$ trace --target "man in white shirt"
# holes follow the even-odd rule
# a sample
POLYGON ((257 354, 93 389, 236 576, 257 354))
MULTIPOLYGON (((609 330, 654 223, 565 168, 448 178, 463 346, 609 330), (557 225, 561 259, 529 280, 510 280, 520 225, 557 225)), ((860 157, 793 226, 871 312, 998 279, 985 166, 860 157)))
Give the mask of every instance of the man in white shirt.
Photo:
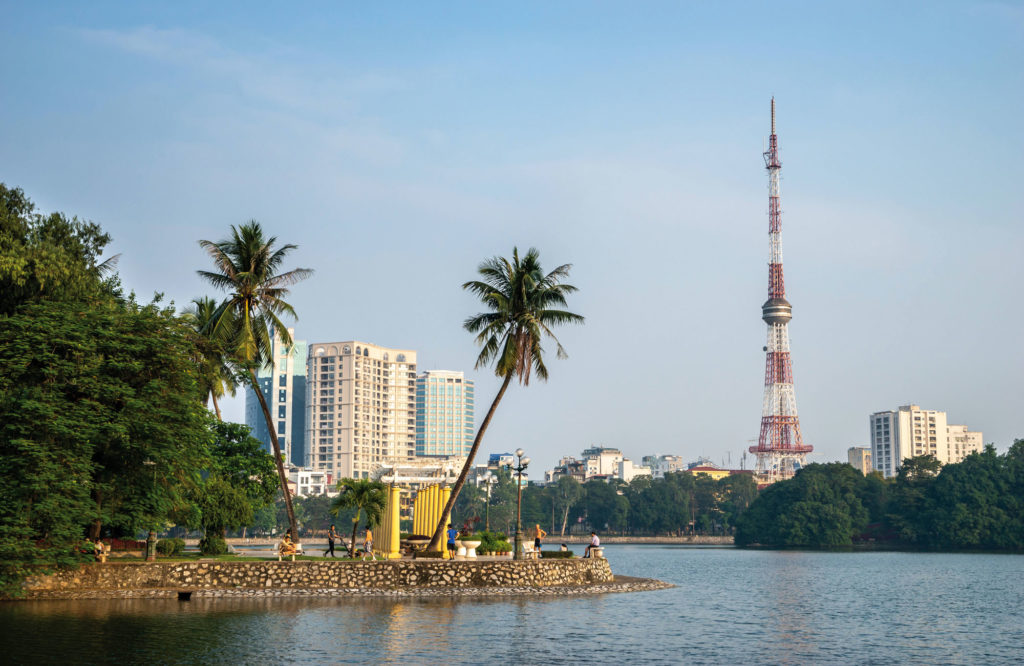
POLYGON ((585 550, 584 557, 590 558, 592 549, 600 546, 600 540, 595 532, 591 532, 591 540, 590 545, 587 546, 585 550))

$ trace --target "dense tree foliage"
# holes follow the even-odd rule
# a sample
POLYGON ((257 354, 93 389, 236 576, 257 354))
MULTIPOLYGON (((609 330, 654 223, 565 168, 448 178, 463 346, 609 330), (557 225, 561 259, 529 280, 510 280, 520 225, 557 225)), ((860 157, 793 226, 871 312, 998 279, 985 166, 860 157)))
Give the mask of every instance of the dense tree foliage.
POLYGON ((847 546, 859 541, 887 542, 894 546, 943 550, 975 549, 1024 551, 1024 440, 1016 440, 1007 453, 998 455, 992 445, 959 463, 942 466, 930 455, 904 460, 897 478, 886 480, 876 473, 864 477, 846 464, 808 465, 793 478, 766 488, 741 518, 736 535, 736 543, 783 547, 826 547, 847 546))
MULTIPOLYGON (((749 506, 757 491, 751 475, 736 475, 715 481, 705 474, 671 473, 662 478, 639 477, 629 484, 593 480, 582 485, 570 477, 562 477, 555 483, 543 486, 531 485, 523 489, 522 520, 525 527, 540 524, 552 536, 593 531, 627 535, 729 534, 737 518, 749 506)), ((491 495, 490 524, 492 529, 509 534, 514 532, 516 512, 515 482, 505 470, 501 470, 491 495)), ((459 523, 483 527, 486 491, 469 486, 463 493, 466 497, 457 502, 453 516, 459 523)))
POLYGON ((169 524, 204 524, 215 529, 250 522, 253 509, 271 499, 268 479, 276 482, 272 461, 240 425, 214 423, 201 403, 209 389, 200 385, 201 356, 194 327, 156 300, 145 305, 122 293, 112 260, 100 258, 110 239, 98 225, 57 214, 39 215, 21 190, 0 186, 0 593, 17 593, 21 578, 31 571, 75 564, 86 557, 79 547, 84 537, 128 537, 169 524))

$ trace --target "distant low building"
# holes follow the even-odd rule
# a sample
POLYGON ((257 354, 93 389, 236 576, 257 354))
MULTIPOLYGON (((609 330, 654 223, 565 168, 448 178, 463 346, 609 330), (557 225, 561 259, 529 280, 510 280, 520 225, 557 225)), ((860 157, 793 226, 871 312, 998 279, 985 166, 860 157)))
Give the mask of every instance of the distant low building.
POLYGON ((848 463, 864 475, 866 475, 873 471, 871 453, 871 447, 852 447, 848 449, 848 463))
POLYGON ((650 455, 642 457, 642 464, 651 470, 652 478, 663 478, 666 473, 681 471, 686 469, 686 462, 681 456, 671 455, 650 455))
POLYGON ((629 458, 625 458, 618 463, 616 478, 624 482, 629 483, 635 478, 645 476, 649 477, 653 475, 650 468, 643 466, 636 466, 629 458))
POLYGON ((287 477, 290 489, 295 496, 304 497, 321 495, 336 496, 338 492, 335 487, 336 480, 333 474, 322 470, 316 470, 292 467, 288 471, 287 477))

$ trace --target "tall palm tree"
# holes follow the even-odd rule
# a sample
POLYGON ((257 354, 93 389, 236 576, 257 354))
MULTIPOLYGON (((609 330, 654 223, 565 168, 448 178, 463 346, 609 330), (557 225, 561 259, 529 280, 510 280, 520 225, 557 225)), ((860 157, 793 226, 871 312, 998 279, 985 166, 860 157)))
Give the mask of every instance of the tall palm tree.
POLYGON ((543 358, 542 340, 546 336, 555 341, 557 358, 567 358, 566 352, 551 330, 552 326, 564 324, 582 324, 585 318, 561 308, 567 307, 565 296, 577 291, 576 287, 560 282, 569 275, 571 264, 564 264, 545 274, 541 268, 538 251, 532 247, 522 258, 514 247, 512 260, 494 256, 480 264, 478 270, 481 279, 463 283, 464 289, 478 296, 488 311, 469 317, 464 323, 465 330, 476 334, 475 342, 482 347, 475 365, 478 370, 494 361, 494 374, 503 380, 500 388, 479 428, 466 461, 446 504, 442 517, 432 536, 429 549, 437 549, 447 520, 471 468, 483 437, 497 407, 513 379, 518 379, 521 385, 528 386, 532 372, 543 381, 548 379, 548 371, 543 358))
POLYGON ((276 330, 284 345, 292 345, 291 337, 278 315, 287 315, 297 320, 295 310, 283 299, 289 294, 288 287, 312 275, 312 270, 302 268, 280 273, 281 266, 286 256, 298 246, 287 244, 275 249, 276 237, 265 238, 261 225, 256 220, 236 227, 231 225, 231 237, 216 243, 205 240, 198 241, 214 261, 216 272, 199 270, 198 274, 216 287, 228 291, 228 296, 215 310, 204 333, 216 339, 222 336, 226 343, 226 351, 233 361, 247 376, 252 388, 260 403, 267 425, 293 538, 298 539, 298 531, 274 421, 257 379, 256 370, 272 363, 272 329, 276 330))
POLYGON ((366 512, 366 521, 367 527, 376 527, 381 521, 386 510, 387 498, 385 485, 381 482, 368 479, 358 479, 346 478, 339 481, 337 485, 340 494, 333 499, 329 512, 336 517, 341 510, 354 509, 352 536, 349 545, 349 556, 354 558, 357 532, 362 510, 366 512))
MULTIPOLYGON (((237 380, 225 351, 228 342, 224 335, 214 336, 210 330, 214 316, 219 306, 216 300, 206 297, 193 299, 182 315, 194 332, 198 356, 196 360, 199 372, 199 381, 204 407, 212 400, 217 419, 223 421, 218 401, 227 392, 233 397, 236 393, 237 380)), ((222 328, 222 332, 229 330, 229 326, 222 328)))

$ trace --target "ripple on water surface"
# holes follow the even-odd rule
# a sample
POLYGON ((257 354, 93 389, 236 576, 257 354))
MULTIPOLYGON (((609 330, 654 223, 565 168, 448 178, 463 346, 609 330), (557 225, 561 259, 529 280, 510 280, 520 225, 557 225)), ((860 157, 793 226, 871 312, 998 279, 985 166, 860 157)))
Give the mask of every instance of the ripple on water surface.
POLYGON ((651 663, 885 663, 956 664, 1015 663, 1024 659, 1021 607, 1024 600, 1024 557, 1015 555, 767 552, 716 548, 612 545, 606 551, 617 574, 663 579, 679 586, 663 591, 592 596, 476 599, 323 599, 319 598, 71 601, 21 602, 0 604, 0 649, 5 663, 242 663, 441 662, 474 664, 499 659, 504 663, 646 662, 651 663))

